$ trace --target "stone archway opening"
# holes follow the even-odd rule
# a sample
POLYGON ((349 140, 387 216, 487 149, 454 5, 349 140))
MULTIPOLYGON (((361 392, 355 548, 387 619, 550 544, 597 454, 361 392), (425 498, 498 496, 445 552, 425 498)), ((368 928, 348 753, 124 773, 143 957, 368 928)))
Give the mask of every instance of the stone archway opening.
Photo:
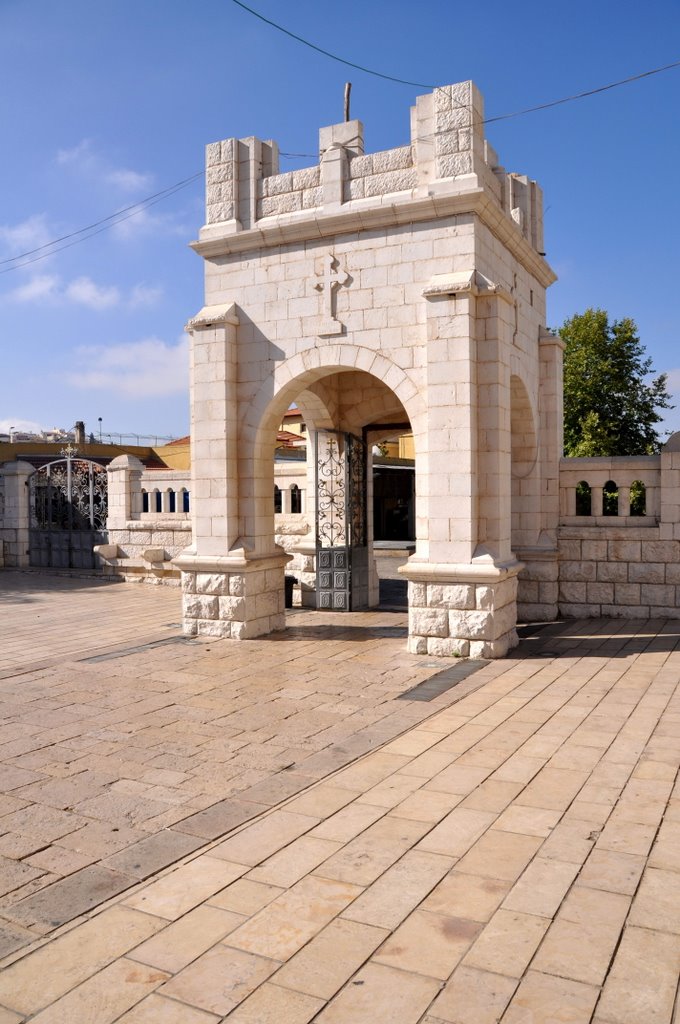
MULTIPOLYGON (((375 523, 384 520, 384 496, 375 494, 376 473, 383 473, 390 462, 382 450, 389 444, 398 451, 400 437, 411 434, 411 422, 402 402, 384 382, 366 371, 320 367, 311 381, 308 375, 287 385, 264 413, 258 433, 269 433, 271 450, 282 403, 291 397, 304 425, 307 441, 302 461, 300 449, 274 453, 272 491, 275 495, 272 527, 275 543, 291 557, 285 571, 292 588, 287 591, 295 606, 335 611, 356 611, 379 607, 382 596, 388 595, 392 605, 407 606, 406 581, 397 578, 396 571, 415 546, 415 460, 391 460, 396 464, 411 462, 405 491, 411 498, 403 514, 413 543, 387 545, 376 539, 375 523), (303 493, 304 508, 294 512, 291 499, 293 492, 303 493)), ((271 456, 261 468, 263 480, 272 461, 271 456)), ((259 542, 266 549, 264 537, 259 542)))

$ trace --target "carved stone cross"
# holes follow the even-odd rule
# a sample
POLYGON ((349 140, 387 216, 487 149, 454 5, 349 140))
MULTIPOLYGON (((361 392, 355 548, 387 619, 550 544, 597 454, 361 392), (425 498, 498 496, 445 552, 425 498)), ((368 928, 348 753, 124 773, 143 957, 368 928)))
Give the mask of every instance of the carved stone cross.
POLYGON ((324 335, 338 334, 342 332, 343 326, 335 317, 333 313, 333 293, 334 289, 348 282, 349 276, 345 271, 338 269, 333 269, 337 259, 329 252, 323 258, 323 278, 315 284, 315 288, 323 292, 323 313, 322 320, 318 334, 324 335))

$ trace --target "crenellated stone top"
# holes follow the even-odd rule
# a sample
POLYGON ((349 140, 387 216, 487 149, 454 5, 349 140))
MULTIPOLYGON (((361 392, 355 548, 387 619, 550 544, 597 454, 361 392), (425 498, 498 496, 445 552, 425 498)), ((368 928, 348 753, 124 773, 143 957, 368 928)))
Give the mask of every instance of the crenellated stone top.
MULTIPOLYGON (((444 197, 484 194, 495 209, 514 225, 536 255, 543 256, 543 229, 542 192, 537 183, 522 175, 506 172, 484 136, 483 100, 472 81, 436 88, 432 93, 419 97, 411 111, 411 144, 380 152, 365 155, 363 124, 356 120, 319 129, 319 163, 308 168, 280 173, 277 143, 252 137, 212 143, 207 148, 207 185, 206 224, 195 247, 202 252, 206 243, 245 232, 263 232, 275 226, 299 224, 318 222, 321 217, 353 212, 372 226, 378 209, 425 199, 441 207, 444 197)), ((230 244, 228 248, 247 247, 243 245, 230 244)))

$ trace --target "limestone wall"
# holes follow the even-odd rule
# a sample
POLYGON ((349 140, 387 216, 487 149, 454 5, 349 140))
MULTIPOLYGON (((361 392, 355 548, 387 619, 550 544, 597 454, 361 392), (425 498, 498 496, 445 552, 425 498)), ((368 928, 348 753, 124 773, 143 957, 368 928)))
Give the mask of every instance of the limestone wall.
POLYGON ((9 545, 13 539, 10 534, 10 531, 5 529, 4 525, 5 513, 5 493, 4 476, 0 473, 0 568, 4 567, 5 549, 5 544, 9 545))
POLYGON ((35 468, 31 464, 18 460, 4 463, 0 467, 0 567, 15 568, 28 566, 29 530, 29 494, 28 481, 35 468))
POLYGON ((566 526, 559 530, 559 612, 566 617, 665 617, 680 618, 680 540, 661 540, 659 527, 580 527, 566 526))
MULTIPOLYGON (((190 545, 192 537, 191 515, 181 508, 181 495, 190 493, 190 477, 185 471, 145 469, 136 460, 124 459, 121 472, 115 465, 110 476, 110 513, 107 528, 107 543, 98 548, 103 560, 103 574, 123 577, 128 581, 179 585, 179 572, 171 562, 190 545), (175 512, 168 511, 170 492, 175 495, 175 512), (156 494, 162 507, 160 512, 155 511, 156 494)), ((275 463, 275 484, 279 488, 282 511, 275 515, 276 543, 292 556, 288 571, 296 577, 295 603, 310 605, 315 589, 315 570, 313 520, 307 510, 307 462, 302 460, 275 463), (292 511, 292 487, 298 488, 301 511, 292 511)), ((2 496, 3 479, 0 475, 0 500, 2 496)))
POLYGON ((276 214, 293 212, 320 206, 322 202, 322 190, 320 186, 320 166, 277 174, 257 181, 257 217, 261 218, 276 214))
MULTIPOLYGON (((564 459, 560 463, 560 524, 558 532, 559 566, 559 612, 566 617, 663 617, 680 618, 680 432, 671 437, 658 456, 564 459)), ((540 582, 528 579, 520 582, 520 589, 526 601, 540 600, 540 582)))
POLYGON ((410 145, 389 150, 356 157, 350 160, 348 166, 348 176, 344 183, 344 197, 345 201, 372 197, 416 188, 418 181, 417 169, 414 164, 414 148, 410 145))

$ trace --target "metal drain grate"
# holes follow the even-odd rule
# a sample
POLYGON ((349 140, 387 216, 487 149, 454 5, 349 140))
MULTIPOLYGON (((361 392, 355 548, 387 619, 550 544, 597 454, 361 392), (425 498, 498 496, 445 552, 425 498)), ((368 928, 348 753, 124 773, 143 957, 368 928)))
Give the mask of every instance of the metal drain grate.
POLYGON ((176 644, 186 644, 191 642, 191 638, 179 637, 172 637, 164 639, 130 647, 102 654, 79 659, 80 663, 96 663, 108 661, 165 646, 176 644))
POLYGON ((487 661, 479 659, 466 659, 440 672, 400 695, 395 699, 402 700, 427 702, 448 691, 486 665, 487 661))

